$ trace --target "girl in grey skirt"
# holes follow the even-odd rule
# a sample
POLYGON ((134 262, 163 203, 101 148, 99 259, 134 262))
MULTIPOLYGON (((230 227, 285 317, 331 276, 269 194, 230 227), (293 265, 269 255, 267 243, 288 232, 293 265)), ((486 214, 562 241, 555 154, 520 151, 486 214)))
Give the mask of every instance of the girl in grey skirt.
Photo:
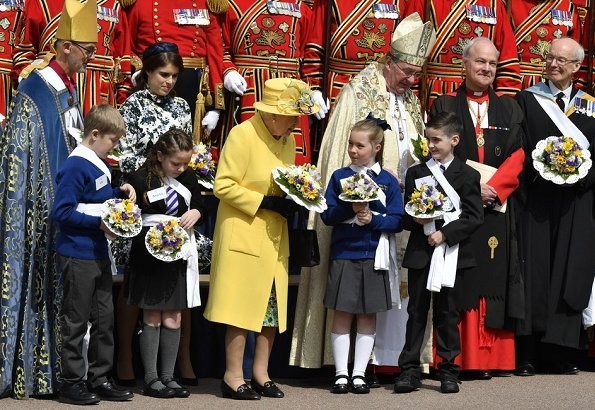
POLYGON ((331 392, 341 394, 350 391, 357 394, 370 393, 364 377, 367 364, 374 345, 376 312, 389 310, 392 306, 388 270, 375 270, 375 257, 380 243, 379 253, 388 252, 386 235, 381 239, 382 234, 399 233, 404 209, 399 184, 394 176, 381 168, 376 158, 381 156, 385 129, 390 128, 385 121, 374 118, 370 114, 366 119, 356 123, 350 133, 348 149, 351 165, 337 170, 332 174, 325 196, 329 208, 321 215, 322 222, 333 227, 331 240, 330 269, 324 302, 325 307, 335 310, 334 314, 331 337, 336 374, 331 392), (352 195, 346 195, 343 185, 355 174, 364 174, 370 177, 378 187, 377 193, 366 200, 355 201, 352 195), (350 329, 355 314, 357 322, 357 331, 353 372, 350 379, 348 372, 348 358, 350 346, 350 329))

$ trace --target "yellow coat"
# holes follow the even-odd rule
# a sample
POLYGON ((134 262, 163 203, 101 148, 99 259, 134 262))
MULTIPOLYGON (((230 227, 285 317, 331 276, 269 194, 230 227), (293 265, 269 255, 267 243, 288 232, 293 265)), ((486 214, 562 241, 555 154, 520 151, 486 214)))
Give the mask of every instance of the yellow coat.
POLYGON ((273 283, 275 287, 278 306, 279 332, 285 331, 287 324, 288 262, 288 233, 286 220, 276 212, 258 209, 264 195, 282 196, 282 192, 273 180, 271 172, 274 167, 293 165, 295 156, 295 142, 292 135, 286 139, 274 140, 258 112, 254 117, 238 125, 231 130, 221 153, 214 185, 214 194, 220 201, 215 226, 209 295, 204 315, 208 320, 223 323, 260 333, 273 283))

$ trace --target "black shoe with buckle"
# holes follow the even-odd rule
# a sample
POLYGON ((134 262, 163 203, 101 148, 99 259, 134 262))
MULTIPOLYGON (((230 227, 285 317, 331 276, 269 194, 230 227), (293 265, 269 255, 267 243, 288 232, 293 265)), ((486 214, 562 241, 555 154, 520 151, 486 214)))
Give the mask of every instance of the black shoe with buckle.
POLYGON ((245 383, 239 386, 237 390, 233 390, 223 379, 220 386, 223 398, 231 398, 235 400, 260 400, 261 396, 257 393, 245 383))
POLYGON ((270 380, 266 382, 262 386, 253 379, 251 381, 251 388, 257 393, 262 396, 272 398, 283 398, 284 394, 273 381, 270 380))
POLYGON ((78 405, 83 405, 96 404, 100 402, 99 396, 95 393, 89 392, 85 382, 81 381, 76 383, 65 383, 60 390, 59 395, 59 401, 63 403, 78 405))
POLYGON ((421 381, 419 377, 410 373, 403 373, 395 380, 394 389, 394 393, 409 393, 418 390, 421 386, 421 381))
POLYGON ((119 386, 118 386, 109 380, 95 387, 88 389, 93 393, 99 396, 101 400, 114 401, 127 401, 133 398, 134 394, 130 391, 119 386))
POLYGON ((337 375, 334 380, 334 383, 330 391, 334 394, 345 394, 349 392, 349 377, 346 375, 337 375), (348 382, 344 383, 336 383, 341 379, 344 379, 348 382))
POLYGON ((359 375, 357 375, 352 377, 351 386, 351 392, 355 394, 367 394, 371 391, 364 377, 359 375), (355 384, 354 385, 353 380, 360 380, 364 383, 362 384, 355 384))

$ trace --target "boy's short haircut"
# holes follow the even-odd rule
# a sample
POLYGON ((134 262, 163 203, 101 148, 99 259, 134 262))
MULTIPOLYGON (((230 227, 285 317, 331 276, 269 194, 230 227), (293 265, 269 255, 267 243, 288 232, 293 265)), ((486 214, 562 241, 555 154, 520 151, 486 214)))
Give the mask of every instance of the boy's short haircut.
POLYGON ((124 135, 126 127, 123 119, 119 111, 115 108, 108 104, 100 104, 92 107, 91 109, 84 118, 84 136, 88 136, 94 129, 98 130, 100 134, 114 134, 120 137, 124 135))
POLYGON ((431 117, 429 121, 426 124, 426 128, 430 128, 443 131, 449 138, 455 135, 461 136, 463 131, 463 125, 457 114, 450 112, 443 111, 431 117))

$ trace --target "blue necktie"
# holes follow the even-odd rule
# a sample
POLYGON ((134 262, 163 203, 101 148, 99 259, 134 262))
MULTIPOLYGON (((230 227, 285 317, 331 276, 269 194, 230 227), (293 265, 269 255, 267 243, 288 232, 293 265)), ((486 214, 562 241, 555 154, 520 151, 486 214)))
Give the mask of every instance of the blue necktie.
POLYGON ((177 215, 178 207, 178 201, 177 192, 169 186, 167 186, 166 189, 166 214, 174 216, 177 215))
POLYGON ((439 166, 442 172, 444 173, 446 169, 446 167, 442 164, 439 165, 439 166))

